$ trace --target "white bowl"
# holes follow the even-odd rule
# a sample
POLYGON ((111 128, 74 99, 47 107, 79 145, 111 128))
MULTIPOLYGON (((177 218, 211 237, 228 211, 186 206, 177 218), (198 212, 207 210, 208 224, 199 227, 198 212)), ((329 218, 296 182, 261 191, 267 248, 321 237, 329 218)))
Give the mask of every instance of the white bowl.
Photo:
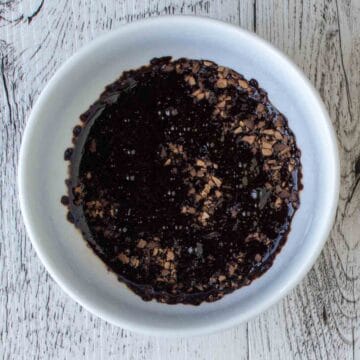
POLYGON ((280 52, 256 36, 237 27, 210 19, 183 16, 157 18, 138 22, 124 26, 93 41, 68 60, 57 72, 43 91, 32 111, 24 134, 19 161, 19 188, 21 208, 26 227, 36 252, 55 281, 73 298, 91 312, 112 323, 128 329, 153 335, 192 335, 212 332, 233 326, 254 316, 278 301, 304 277, 319 254, 330 231, 337 205, 339 182, 339 164, 336 140, 328 115, 318 95, 303 74, 280 52), (112 82, 125 70, 147 64, 151 58, 165 55, 211 60, 234 69, 249 78, 255 78, 268 93, 270 99, 278 109, 286 115, 302 152, 303 178, 304 189, 301 194, 301 205, 294 218, 291 232, 286 244, 269 270, 257 280, 214 303, 204 303, 197 307, 188 305, 169 305, 153 302, 144 302, 117 279, 88 247, 76 229, 66 219, 66 208, 60 204, 60 197, 67 192, 64 181, 67 176, 67 165, 63 159, 64 149, 71 145, 72 129, 78 122, 79 116, 99 95, 107 84, 112 82))

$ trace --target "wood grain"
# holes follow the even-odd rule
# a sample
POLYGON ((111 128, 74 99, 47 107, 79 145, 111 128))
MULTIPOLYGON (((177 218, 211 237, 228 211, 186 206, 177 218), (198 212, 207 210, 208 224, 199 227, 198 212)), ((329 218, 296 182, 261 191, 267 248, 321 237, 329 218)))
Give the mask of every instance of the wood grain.
POLYGON ((0 0, 0 260, 0 359, 219 359, 360 359, 359 321, 360 301, 360 209, 360 121, 360 0, 208 0, 157 0, 78 1, 60 0, 0 0), (341 161, 342 185, 335 226, 321 256, 304 281, 281 302, 253 320, 222 333, 190 339, 158 339, 135 334, 112 326, 93 316, 67 297, 50 278, 37 258, 26 234, 19 211, 16 186, 16 172, 21 136, 33 103, 48 80, 66 59, 89 40, 120 25, 146 17, 165 14, 197 14, 224 20, 254 31, 283 51, 301 67, 320 93, 328 109, 338 136, 341 161))

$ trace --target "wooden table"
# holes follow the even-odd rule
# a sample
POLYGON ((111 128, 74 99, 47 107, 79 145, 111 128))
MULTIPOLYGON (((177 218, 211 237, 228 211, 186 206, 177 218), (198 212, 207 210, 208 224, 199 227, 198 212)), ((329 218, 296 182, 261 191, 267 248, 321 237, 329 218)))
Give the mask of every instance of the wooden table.
POLYGON ((360 0, 157 0, 75 0, 0 0, 0 240, 0 359, 170 359, 174 360, 197 359, 360 359, 360 241, 360 185, 360 14, 360 0), (338 136, 341 161, 342 181, 339 206, 334 227, 322 254, 304 281, 281 302, 256 318, 235 328, 222 333, 190 339, 158 339, 132 333, 108 324, 89 313, 64 294, 49 276, 37 257, 26 234, 19 209, 16 185, 16 171, 21 137, 32 105, 46 83, 63 62, 83 45, 97 36, 128 22, 148 17, 167 14, 196 14, 224 20, 255 32, 283 51, 301 67, 321 94, 328 109, 338 136))

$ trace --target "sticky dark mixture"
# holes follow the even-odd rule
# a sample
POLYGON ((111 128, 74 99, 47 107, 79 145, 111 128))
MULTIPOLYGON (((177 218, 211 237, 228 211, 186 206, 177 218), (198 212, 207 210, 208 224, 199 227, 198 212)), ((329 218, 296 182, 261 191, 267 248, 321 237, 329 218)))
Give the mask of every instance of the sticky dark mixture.
POLYGON ((116 81, 108 86, 97 101, 81 117, 82 124, 74 127, 74 148, 65 150, 65 159, 70 161, 70 178, 66 181, 70 193, 61 200, 69 208, 68 219, 82 231, 85 239, 111 270, 136 293, 146 300, 155 300, 169 304, 182 303, 197 305, 204 301, 213 301, 249 283, 268 269, 288 237, 292 218, 299 205, 299 192, 301 188, 301 174, 300 153, 286 119, 269 101, 267 94, 254 79, 248 81, 237 72, 209 61, 182 59, 172 61, 170 57, 152 59, 150 65, 126 72, 116 81))

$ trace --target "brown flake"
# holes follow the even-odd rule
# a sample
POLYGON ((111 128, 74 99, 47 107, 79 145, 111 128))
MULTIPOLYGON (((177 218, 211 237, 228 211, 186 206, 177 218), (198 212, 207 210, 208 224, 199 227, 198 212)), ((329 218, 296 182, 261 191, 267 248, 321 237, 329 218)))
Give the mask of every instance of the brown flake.
POLYGON ((206 163, 202 160, 201 159, 197 159, 196 162, 196 164, 197 166, 205 168, 206 167, 206 163))
MULTIPOLYGON (((73 191, 74 191, 75 194, 81 194, 83 191, 83 187, 80 183, 80 185, 76 186, 73 191)), ((100 202, 96 202, 99 203, 100 205, 100 202)))
POLYGON ((175 154, 182 154, 183 152, 183 145, 180 145, 169 143, 168 146, 171 151, 175 154))
POLYGON ((142 249, 142 248, 146 247, 147 243, 148 242, 143 239, 140 239, 138 242, 137 247, 142 249))
POLYGON ((253 120, 249 119, 246 119, 242 122, 244 122, 245 126, 249 128, 250 130, 254 129, 254 127, 255 125, 253 120))
POLYGON ((196 213, 196 209, 193 207, 188 207, 187 212, 190 214, 195 214, 196 213))
POLYGON ((225 108, 226 102, 225 100, 220 102, 217 104, 217 107, 221 109, 225 108))
POLYGON ((283 150, 288 148, 288 146, 284 144, 280 143, 276 144, 275 144, 273 148, 275 152, 279 153, 279 152, 283 151, 283 150))
POLYGON ((204 99, 205 95, 205 93, 203 92, 201 92, 196 95, 196 99, 199 101, 204 99))
POLYGON ((261 150, 263 155, 266 156, 271 156, 273 152, 272 153, 272 149, 262 148, 261 150))
POLYGON ((229 69, 226 67, 225 67, 222 73, 222 75, 225 79, 227 77, 229 73, 229 69))
POLYGON ((238 127, 234 130, 234 134, 238 134, 242 132, 243 130, 244 129, 240 126, 238 127))
POLYGON ((256 108, 256 112, 259 113, 264 113, 265 109, 265 106, 261 103, 259 103, 256 108))
POLYGON ((260 129, 264 127, 266 125, 265 121, 259 121, 257 125, 256 124, 256 128, 260 129))
POLYGON ((243 80, 238 80, 238 84, 244 89, 248 89, 249 87, 249 85, 247 81, 243 80))
POLYGON ((198 89, 196 90, 192 93, 192 96, 196 97, 203 92, 202 91, 201 89, 198 89))
POLYGON ((218 188, 220 188, 222 184, 222 181, 218 178, 215 176, 211 176, 211 179, 215 184, 218 188))
POLYGON ((122 253, 121 253, 118 255, 118 259, 124 264, 128 264, 130 260, 128 256, 126 254, 122 253))
POLYGON ((266 141, 263 141, 262 144, 262 148, 265 149, 272 149, 272 144, 266 141))
POLYGON ((166 257, 167 261, 173 261, 175 257, 175 255, 173 251, 172 250, 168 250, 167 253, 166 257))
POLYGON ((275 131, 274 135, 275 137, 275 139, 279 140, 283 140, 283 136, 282 135, 279 131, 275 131))
POLYGON ((276 199, 274 205, 276 209, 279 209, 281 207, 282 203, 282 199, 279 197, 277 198, 276 199))
POLYGON ((194 86, 196 83, 196 81, 194 77, 190 75, 186 76, 185 77, 185 81, 187 81, 190 86, 194 86))
POLYGON ((167 64, 167 65, 163 67, 164 72, 170 72, 174 70, 174 66, 171 64, 167 64))
POLYGON ((200 169, 196 174, 196 176, 201 178, 204 177, 205 173, 205 169, 200 169))
POLYGON ((134 256, 133 256, 130 258, 130 262, 131 266, 137 268, 139 266, 140 262, 139 258, 134 256))
POLYGON ((199 220, 202 222, 206 222, 207 219, 209 219, 210 215, 206 212, 205 211, 203 212, 199 215, 199 220))
POLYGON ((218 79, 216 83, 216 86, 219 88, 226 88, 227 86, 227 80, 222 78, 220 79, 218 79))
POLYGON ((278 128, 282 128, 284 124, 284 118, 280 115, 279 115, 276 121, 275 126, 278 128))
POLYGON ((279 155, 284 155, 290 152, 290 148, 288 145, 287 147, 280 151, 279 155))
POLYGON ((242 137, 242 141, 243 141, 251 145, 255 142, 256 136, 254 135, 247 135, 242 137))
POLYGON ((272 129, 265 129, 261 132, 266 135, 273 136, 275 135, 275 131, 272 129))
POLYGON ((214 63, 210 61, 205 60, 204 62, 203 60, 203 63, 204 65, 209 67, 210 66, 214 65, 214 63))
POLYGON ((196 74, 199 70, 200 68, 200 64, 198 62, 194 62, 192 66, 192 73, 196 74))
POLYGON ((215 109, 213 112, 213 116, 215 116, 219 114, 220 113, 220 109, 216 108, 215 109))
POLYGON ((211 189, 211 186, 209 184, 205 184, 204 188, 201 193, 202 198, 203 197, 206 197, 209 193, 211 189))

